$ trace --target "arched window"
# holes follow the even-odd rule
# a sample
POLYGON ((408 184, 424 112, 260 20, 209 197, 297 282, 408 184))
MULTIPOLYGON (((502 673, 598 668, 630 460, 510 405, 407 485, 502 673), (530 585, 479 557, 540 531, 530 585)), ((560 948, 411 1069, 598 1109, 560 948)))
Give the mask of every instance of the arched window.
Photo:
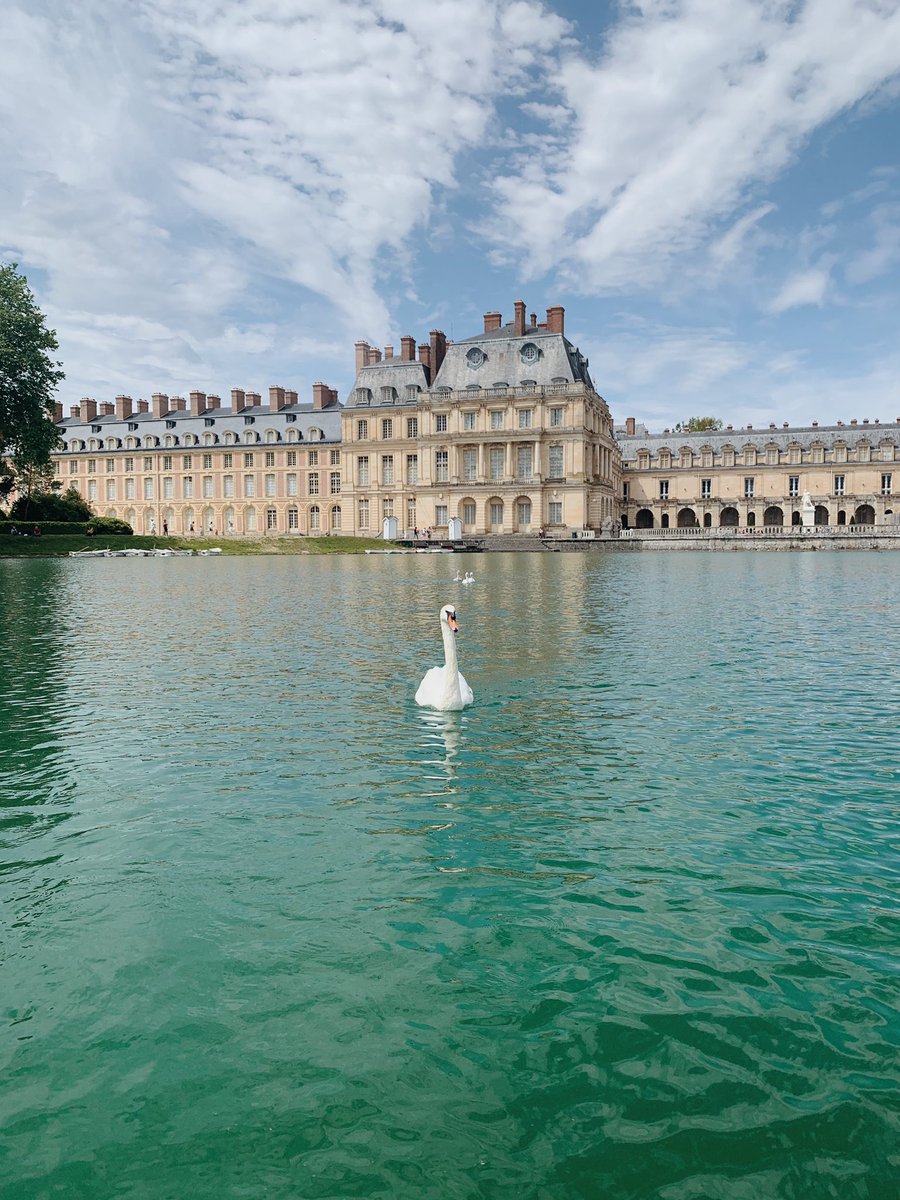
POLYGON ((321 515, 319 506, 313 505, 309 511, 309 526, 310 532, 318 532, 321 528, 321 515))
POLYGON ((299 439, 299 433, 296 428, 292 428, 287 431, 286 440, 289 443, 296 443, 299 439))
POLYGON ((342 513, 341 506, 337 505, 332 507, 331 512, 331 531, 337 531, 341 530, 342 513))
POLYGON ((268 429, 266 432, 265 441, 269 444, 276 443, 278 440, 278 434, 276 430, 272 429, 268 429))
POLYGON ((164 441, 164 446, 167 448, 173 448, 176 444, 176 438, 170 434, 165 436, 164 441))
POLYGON ((224 434, 224 443, 227 445, 233 445, 237 443, 237 435, 233 431, 229 431, 224 434))

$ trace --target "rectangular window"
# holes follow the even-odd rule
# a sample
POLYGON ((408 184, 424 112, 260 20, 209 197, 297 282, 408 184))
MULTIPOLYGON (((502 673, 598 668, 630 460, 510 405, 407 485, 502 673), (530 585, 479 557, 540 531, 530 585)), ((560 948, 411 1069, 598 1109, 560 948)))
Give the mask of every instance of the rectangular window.
POLYGON ((163 498, 170 499, 174 497, 174 479, 171 477, 165 477, 163 481, 163 498))
POLYGON ((505 470, 505 447, 499 446, 490 447, 490 477, 492 481, 500 481, 504 478, 505 470))
POLYGON ((447 431, 448 425, 448 421, 447 414, 435 414, 435 429, 438 433, 447 431))
POLYGON ((295 507, 291 507, 287 509, 287 527, 290 532, 297 531, 299 527, 299 510, 295 507))
POLYGON ((492 501, 490 505, 490 520, 491 526, 494 531, 498 531, 502 529, 503 519, 503 503, 499 501, 492 501))
POLYGON ((563 425, 564 409, 560 407, 554 407, 550 409, 550 427, 559 427, 563 425))
POLYGON ((548 474, 551 479, 562 479, 564 476, 564 447, 560 444, 556 444, 549 447, 548 466, 548 474))
POLYGON ((406 456, 406 481, 407 485, 414 486, 418 484, 418 458, 417 454, 411 454, 406 456))
POLYGON ((407 512, 406 525, 407 531, 416 529, 416 503, 414 499, 408 499, 406 511, 407 512))
POLYGON ((193 476, 189 475, 184 477, 183 482, 183 498, 192 498, 194 493, 193 490, 193 476))
POLYGON ((286 454, 286 465, 289 467, 297 467, 297 452, 294 450, 289 450, 286 454))
POLYGON ((701 479, 701 499, 707 499, 711 498, 711 490, 712 482, 710 478, 701 479))
POLYGON ((286 491, 288 496, 298 496, 297 479, 297 473, 289 473, 286 477, 286 491))
POLYGON ((192 455, 184 455, 183 458, 183 465, 182 463, 183 470, 190 470, 192 467, 192 455))
POLYGON ((106 470, 107 474, 112 474, 115 470, 115 460, 109 457, 106 461, 106 470))
POLYGON ((799 496, 799 475, 790 475, 788 478, 788 491, 789 497, 795 497, 799 496))
POLYGON ((97 481, 93 479, 88 481, 88 501, 97 501, 97 481))
POLYGON ((550 525, 562 525, 562 501, 550 501, 548 507, 548 517, 550 525))
POLYGON ((477 477, 477 450, 472 448, 463 449, 463 479, 468 482, 476 481, 477 477))
POLYGON ((145 500, 151 500, 154 496, 154 482, 152 478, 145 478, 143 491, 145 500))
POLYGON ((517 479, 521 481, 529 481, 532 479, 533 467, 533 448, 531 444, 526 444, 517 446, 517 479))
POLYGON ((114 479, 108 479, 106 482, 106 501, 115 501, 116 497, 116 485, 114 479))
POLYGON ((383 440, 391 439, 393 436, 393 421, 389 418, 384 418, 381 423, 381 435, 383 440))
POLYGON ((366 498, 358 501, 358 527, 361 529, 369 529, 369 502, 366 498))
POLYGON ((476 413, 468 411, 463 413, 463 431, 474 431, 476 427, 476 413))
POLYGON ((490 428, 493 430, 501 430, 504 426, 504 410, 491 410, 490 415, 490 428))
POLYGON ((885 496, 890 496, 892 493, 892 473, 882 473, 881 478, 881 494, 885 496))
POLYGON ((318 450, 310 450, 308 453, 308 466, 318 466, 318 450))
POLYGON ((629 498, 629 484, 627 481, 623 481, 622 490, 622 498, 623 502, 627 503, 629 498))
POLYGON ((234 477, 230 475, 223 476, 223 498, 232 498, 234 495, 234 477))
POLYGON ((370 482, 369 463, 369 456, 358 456, 357 461, 357 481, 359 486, 368 486, 370 482))
POLYGON ((418 420, 415 416, 411 418, 407 418, 406 426, 408 438, 418 438, 418 420))
POLYGON ((264 484, 265 496, 270 498, 276 496, 276 477, 274 473, 269 473, 265 475, 264 484))
POLYGON ((203 476, 203 497, 207 499, 213 498, 214 494, 213 478, 210 476, 203 476))
POLYGON ((134 469, 134 461, 133 457, 126 457, 124 461, 124 469, 126 473, 131 473, 134 469))
POLYGON ((319 496, 319 474, 317 471, 308 473, 308 496, 319 496))
POLYGON ((244 468, 252 468, 254 464, 254 457, 253 453, 244 453, 244 468))
POLYGON ((153 467, 153 460, 151 456, 145 456, 143 460, 143 468, 145 472, 152 471, 153 467))
POLYGON ((755 481, 754 477, 744 477, 744 498, 753 498, 755 491, 755 481))
POLYGON ((381 469, 382 483, 385 485, 394 485, 394 459, 393 455, 383 455, 381 461, 381 469))
POLYGON ((233 464, 233 454, 229 452, 224 454, 223 459, 223 467, 227 469, 232 468, 233 464))
POLYGON ((78 464, 76 460, 71 460, 69 466, 69 470, 71 475, 77 474, 78 470, 78 464))
POLYGON ((447 482, 449 477, 449 458, 447 450, 439 450, 435 452, 435 482, 447 482))
POLYGON ((332 449, 330 452, 330 466, 340 466, 340 450, 332 449))
POLYGON ((330 495, 339 495, 341 492, 341 477, 340 472, 334 471, 330 473, 330 495))
POLYGON ((171 471, 173 462, 173 455, 163 455, 163 471, 171 471))
POLYGON ((868 463, 871 459, 871 454, 870 447, 865 444, 860 444, 857 449, 857 461, 861 463, 868 463))
POLYGON ((266 451, 265 456, 264 463, 265 467, 270 468, 275 466, 275 453, 271 451, 266 451))
POLYGON ((446 526, 448 523, 448 506, 443 504, 437 504, 435 507, 435 524, 438 526, 446 526))
POLYGON ((393 498, 385 498, 382 503, 382 513, 383 517, 392 517, 394 514, 394 505, 393 498))
POLYGON ((521 429, 531 428, 533 423, 533 409, 521 409, 518 413, 518 427, 521 429))
POLYGON ((135 497, 135 481, 132 477, 125 480, 125 495, 126 499, 133 500, 135 497))
POLYGON ((662 500, 667 500, 669 496, 669 480, 665 479, 661 479, 659 482, 659 498, 662 500))
POLYGON ((212 455, 207 453, 202 455, 202 467, 204 470, 208 470, 212 469, 212 455))
POLYGON ((466 526, 470 527, 475 525, 476 517, 476 506, 474 502, 468 501, 463 504, 463 522, 466 526))
POLYGON ((244 478, 244 497, 249 498, 255 497, 255 477, 251 475, 246 475, 244 478))
POLYGON ((266 511, 266 524, 267 530, 272 530, 277 529, 277 510, 273 508, 268 508, 266 511))
POLYGON ((357 421, 357 440, 368 440, 368 420, 361 419, 357 421))

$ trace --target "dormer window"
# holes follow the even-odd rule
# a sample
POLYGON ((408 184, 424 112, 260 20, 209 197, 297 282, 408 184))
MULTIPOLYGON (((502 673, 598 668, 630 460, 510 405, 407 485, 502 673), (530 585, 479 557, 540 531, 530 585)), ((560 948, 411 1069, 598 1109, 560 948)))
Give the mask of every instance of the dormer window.
POLYGON ((166 420, 165 425, 166 429, 175 429, 175 420, 166 420))
POLYGON ((252 416, 246 416, 243 418, 245 427, 246 426, 255 424, 255 418, 252 416))
POLYGON ((533 343, 529 342, 522 347, 520 352, 520 356, 523 363, 532 364, 537 362, 540 356, 540 349, 533 343))
POLYGON ((478 347, 472 347, 467 351, 466 358, 467 364, 470 368, 475 369, 479 368, 484 364, 486 357, 483 351, 478 347))
POLYGON ((102 428, 100 425, 93 424, 91 428, 92 428, 92 432, 101 432, 102 428))
POLYGON ((204 418, 204 426, 210 427, 215 425, 215 419, 206 417, 208 418, 204 418))

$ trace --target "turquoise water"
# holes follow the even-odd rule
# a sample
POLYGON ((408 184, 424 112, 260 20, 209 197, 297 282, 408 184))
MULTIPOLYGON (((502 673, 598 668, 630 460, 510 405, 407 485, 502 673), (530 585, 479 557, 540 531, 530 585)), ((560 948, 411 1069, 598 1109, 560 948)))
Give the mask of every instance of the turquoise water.
POLYGON ((0 1194, 20 1200, 205 1200, 315 1197, 530 1198, 893 1198, 898 1166, 898 880, 900 555, 860 554, 597 554, 0 562, 1 901, 0 1194), (422 673, 440 660, 438 609, 448 598, 458 604, 460 665, 476 694, 463 714, 424 713, 411 699, 422 673), (449 582, 458 565, 476 571, 472 588, 449 582))

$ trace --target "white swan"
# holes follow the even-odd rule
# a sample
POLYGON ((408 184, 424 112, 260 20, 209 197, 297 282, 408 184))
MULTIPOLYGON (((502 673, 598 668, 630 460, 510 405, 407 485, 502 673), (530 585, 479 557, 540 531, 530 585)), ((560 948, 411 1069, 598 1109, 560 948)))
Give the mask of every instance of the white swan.
POLYGON ((475 583, 474 575, 467 571, 465 577, 461 581, 462 583, 467 585, 475 583))
POLYGON ((462 582, 463 577, 458 569, 452 581, 455 582, 462 582))
POLYGON ((457 711, 472 703, 474 698, 472 690, 458 669, 455 635, 459 627, 457 620, 455 606, 449 604, 442 607, 440 614, 441 629, 446 663, 443 667, 433 667, 424 676, 415 695, 415 700, 418 705, 444 711, 457 711))

